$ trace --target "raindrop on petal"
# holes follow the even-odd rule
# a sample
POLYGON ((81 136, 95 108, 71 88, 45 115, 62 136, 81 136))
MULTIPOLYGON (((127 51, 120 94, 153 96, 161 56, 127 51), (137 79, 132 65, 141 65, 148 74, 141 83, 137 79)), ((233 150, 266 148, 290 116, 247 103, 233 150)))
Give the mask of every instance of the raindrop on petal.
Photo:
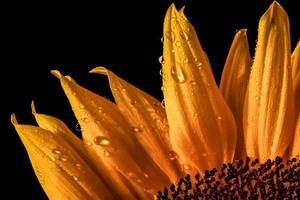
POLYGON ((174 67, 176 66, 172 66, 171 69, 171 74, 174 80, 179 83, 183 83, 187 80, 186 79, 185 75, 181 67, 180 66, 174 67))
POLYGON ((96 145, 100 145, 105 146, 110 145, 110 142, 108 138, 103 136, 97 136, 94 138, 94 142, 96 145))

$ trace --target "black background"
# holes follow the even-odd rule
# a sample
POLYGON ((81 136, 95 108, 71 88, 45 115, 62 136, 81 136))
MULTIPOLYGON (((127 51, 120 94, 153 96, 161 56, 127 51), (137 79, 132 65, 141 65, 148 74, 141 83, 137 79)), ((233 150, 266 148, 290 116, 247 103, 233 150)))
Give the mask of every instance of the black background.
MULTIPOLYGON (((58 69, 64 74, 69 74, 82 85, 97 93, 111 98, 106 78, 88 73, 90 69, 99 65, 107 67, 130 82, 161 100, 162 96, 160 89, 162 79, 159 75, 160 65, 157 58, 162 54, 162 45, 160 41, 162 36, 162 25, 165 12, 173 1, 167 0, 150 0, 148 1, 99 1, 95 3, 73 3, 66 4, 51 3, 24 5, 14 2, 9 5, 1 5, 1 76, 0 80, 1 94, 0 114, 1 140, 1 164, 2 168, 1 190, 9 195, 2 199, 47 199, 34 175, 25 150, 9 120, 10 114, 14 112, 21 123, 34 123, 30 108, 30 101, 34 99, 38 111, 55 116, 64 120, 75 133, 76 120, 73 115, 57 79, 49 73, 50 69, 58 69)), ((186 5, 186 14, 197 30, 202 45, 209 57, 217 81, 219 81, 225 59, 234 35, 237 29, 248 28, 248 36, 253 56, 259 18, 268 7, 272 0, 220 1, 183 0, 175 1, 177 8, 186 5)), ((296 0, 281 0, 281 4, 287 11, 290 17, 292 44, 292 50, 299 39, 300 31, 300 22, 299 7, 296 0)))

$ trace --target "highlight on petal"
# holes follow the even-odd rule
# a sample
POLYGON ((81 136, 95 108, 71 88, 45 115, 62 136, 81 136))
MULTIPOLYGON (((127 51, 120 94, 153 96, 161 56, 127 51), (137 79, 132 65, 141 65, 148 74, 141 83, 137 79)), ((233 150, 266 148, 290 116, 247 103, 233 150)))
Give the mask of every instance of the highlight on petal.
POLYGON ((235 118, 237 126, 237 145, 235 155, 235 159, 242 159, 246 157, 246 152, 243 131, 243 109, 245 94, 247 89, 251 66, 251 57, 249 51, 246 29, 242 29, 236 33, 227 58, 223 71, 220 85, 220 89, 223 96, 227 102, 235 118))
POLYGON ((62 137, 47 130, 33 126, 18 124, 15 115, 12 114, 11 121, 25 146, 34 170, 39 180, 49 199, 59 200, 63 199, 70 200, 95 199, 114 199, 110 191, 99 177, 94 172, 72 146, 67 143, 62 137))
POLYGON ((283 8, 275 1, 261 18, 259 23, 258 34, 258 39, 255 57, 249 80, 248 91, 245 99, 244 110, 244 130, 246 147, 248 155, 255 158, 259 158, 262 162, 269 158, 274 160, 276 156, 283 156, 291 142, 294 126, 294 101, 290 65, 290 45, 289 22, 288 17, 283 8))
POLYGON ((140 90, 114 74, 110 71, 103 67, 97 67, 90 72, 107 75, 108 77, 112 93, 119 109, 123 115, 127 120, 135 132, 138 132, 135 135, 140 143, 155 162, 170 178, 174 182, 179 179, 181 174, 179 164, 177 160, 177 157, 172 150, 169 140, 169 131, 168 124, 164 108, 161 105, 160 101, 140 90))
POLYGON ((295 108, 296 113, 296 117, 295 132, 292 148, 291 155, 293 157, 300 156, 300 74, 299 72, 297 76, 295 79, 296 81, 294 85, 295 85, 295 100, 296 110, 295 108))
MULTIPOLYGON (((135 136, 137 130, 131 128, 115 104, 106 99, 91 92, 80 86, 72 79, 59 75, 62 87, 72 107, 74 113, 79 122, 82 129, 82 134, 88 154, 97 167, 99 172, 109 186, 115 188, 116 194, 118 191, 121 199, 144 198, 135 194, 140 194, 142 189, 144 196, 151 195, 159 188, 170 183, 168 178, 152 160, 140 145, 135 136), (133 185, 140 186, 136 192, 136 187, 127 187, 124 177, 133 185), (121 178, 118 173, 122 174, 121 178)), ((53 73, 58 74, 58 72, 53 73)))
POLYGON ((292 72, 292 78, 294 83, 295 83, 297 75, 298 77, 300 73, 300 40, 297 44, 297 45, 292 54, 291 60, 292 72))
POLYGON ((198 40, 197 36, 193 27, 188 21, 182 12, 178 12, 173 4, 171 5, 166 14, 164 22, 164 43, 162 67, 163 75, 163 89, 166 112, 170 128, 170 138, 173 149, 175 150, 182 165, 183 171, 191 173, 198 171, 203 172, 203 170, 210 168, 217 167, 225 162, 231 162, 234 155, 236 143, 236 127, 233 116, 215 82, 210 66, 209 61, 198 40))

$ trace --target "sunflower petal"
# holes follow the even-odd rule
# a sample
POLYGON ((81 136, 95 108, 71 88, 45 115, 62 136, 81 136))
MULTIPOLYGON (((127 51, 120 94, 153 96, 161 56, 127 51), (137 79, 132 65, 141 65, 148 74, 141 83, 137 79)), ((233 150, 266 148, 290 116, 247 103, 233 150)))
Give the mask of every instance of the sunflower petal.
POLYGON ((111 90, 117 105, 124 117, 128 120, 131 125, 138 133, 136 136, 147 152, 156 163, 171 179, 173 182, 177 181, 180 176, 180 171, 179 164, 172 153, 169 141, 169 132, 165 111, 160 102, 156 99, 135 87, 125 81, 110 71, 103 67, 97 67, 90 72, 107 75, 109 79, 111 90))
POLYGON ((292 56, 292 60, 291 64, 292 68, 292 78, 294 83, 296 79, 296 78, 300 72, 300 40, 297 44, 297 45, 293 52, 292 56))
POLYGON ((97 199, 114 199, 110 191, 94 172, 94 171, 90 169, 81 156, 64 140, 56 134, 53 133, 44 129, 33 126, 18 124, 15 115, 12 115, 11 120, 22 141, 26 148, 35 172, 39 180, 49 199, 58 199, 56 200, 64 199, 68 200, 97 199))
POLYGON ((82 140, 81 140, 67 127, 65 123, 58 119, 54 117, 48 115, 37 113, 35 107, 34 103, 32 100, 31 106, 32 110, 32 114, 33 114, 40 128, 47 130, 62 137, 69 145, 73 147, 73 149, 77 151, 77 153, 81 155, 87 161, 87 157, 85 148, 84 148, 82 140))
POLYGON ((195 169, 201 171, 208 168, 217 167, 223 163, 232 161, 234 154, 236 142, 236 127, 233 116, 221 94, 215 82, 208 59, 199 42, 193 26, 189 23, 184 14, 177 11, 174 5, 171 5, 166 14, 164 24, 164 48, 163 53, 164 61, 162 62, 165 105, 170 128, 170 137, 172 146, 179 156, 179 160, 182 162, 184 170, 191 170, 195 169))
POLYGON ((294 125, 294 101, 290 65, 291 56, 290 53, 289 22, 288 17, 283 8, 275 1, 261 18, 259 23, 258 34, 258 41, 253 65, 249 80, 248 91, 245 99, 244 110, 244 130, 247 153, 252 157, 257 157, 262 161, 269 158, 273 159, 277 156, 283 156, 291 142, 294 125))
POLYGON ((231 46, 223 71, 221 80, 220 89, 230 108, 235 118, 237 125, 237 141, 236 158, 241 159, 245 157, 246 153, 243 132, 243 107, 245 95, 247 88, 250 71, 251 61, 251 57, 249 51, 246 29, 243 29, 236 33, 235 37, 231 46))
POLYGON ((300 73, 298 73, 298 74, 295 80, 296 80, 295 85, 295 92, 296 112, 296 119, 295 134, 293 143, 292 148, 292 157, 299 156, 300 156, 300 73))
POLYGON ((121 172, 123 176, 136 183, 145 189, 145 191, 155 190, 169 183, 169 179, 152 160, 139 144, 134 136, 135 132, 128 124, 119 111, 116 105, 106 99, 91 92, 80 86, 73 80, 69 77, 67 78, 54 71, 60 79, 62 87, 72 107, 74 113, 79 122, 82 129, 83 140, 85 141, 88 153, 95 164, 99 169, 100 173, 109 183, 113 187, 122 187, 116 191, 122 191, 121 197, 126 197, 125 187, 123 181, 115 174, 115 170, 121 172), (119 180, 119 184, 115 182, 119 180))

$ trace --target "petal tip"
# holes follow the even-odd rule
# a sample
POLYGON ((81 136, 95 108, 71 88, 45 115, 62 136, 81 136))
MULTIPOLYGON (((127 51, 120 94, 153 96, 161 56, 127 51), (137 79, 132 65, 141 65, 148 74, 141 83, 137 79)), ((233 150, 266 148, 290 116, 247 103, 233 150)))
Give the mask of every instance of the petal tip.
POLYGON ((106 68, 101 66, 97 67, 89 71, 89 73, 94 73, 98 74, 107 75, 108 73, 106 68))
POLYGON ((19 124, 18 123, 18 122, 15 114, 13 113, 12 113, 10 118, 11 122, 14 126, 19 124))
POLYGON ((59 79, 61 79, 62 75, 58 70, 50 70, 50 73, 59 79))
POLYGON ((31 108, 32 114, 36 114, 36 110, 35 105, 33 99, 31 102, 31 108))

